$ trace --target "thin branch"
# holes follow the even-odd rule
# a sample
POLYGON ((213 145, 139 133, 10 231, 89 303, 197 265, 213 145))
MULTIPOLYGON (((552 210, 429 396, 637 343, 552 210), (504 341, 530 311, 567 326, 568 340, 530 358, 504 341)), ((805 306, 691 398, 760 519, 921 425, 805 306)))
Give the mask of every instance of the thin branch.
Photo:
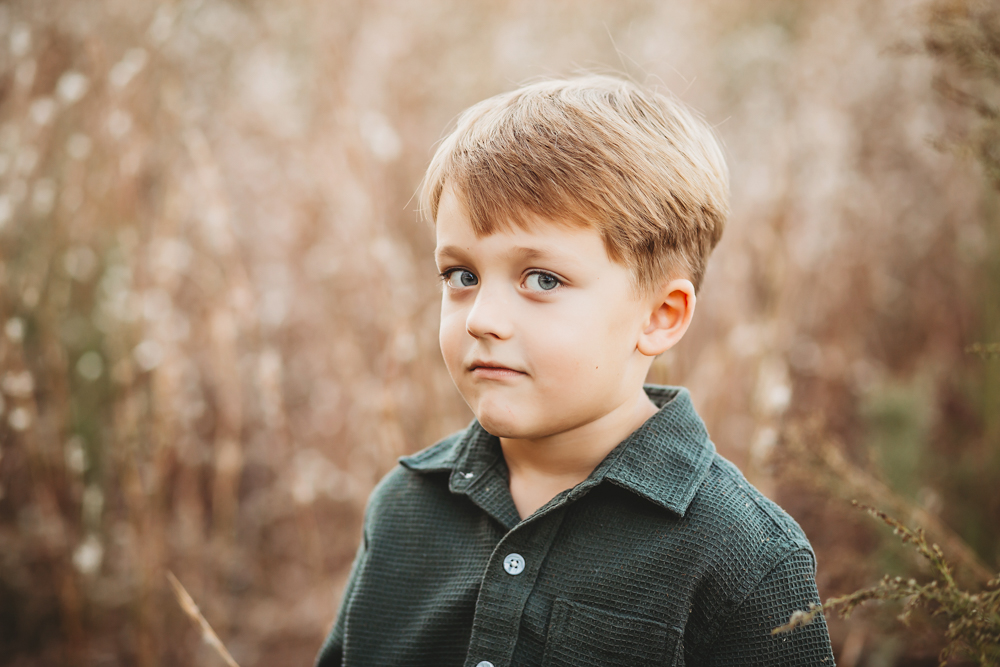
POLYGON ((229 667, 240 667, 230 654, 202 614, 193 599, 172 572, 167 571, 166 575, 172 586, 175 594, 182 609, 201 629, 203 641, 216 650, 229 667))

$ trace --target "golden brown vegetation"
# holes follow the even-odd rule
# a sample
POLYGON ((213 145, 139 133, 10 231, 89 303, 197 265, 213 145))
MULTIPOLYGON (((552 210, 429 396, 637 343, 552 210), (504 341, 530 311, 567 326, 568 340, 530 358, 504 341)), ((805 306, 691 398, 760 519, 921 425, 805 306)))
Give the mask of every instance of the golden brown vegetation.
MULTIPOLYGON (((716 124, 731 161, 734 214, 706 275, 695 325, 682 346, 656 362, 650 380, 689 385, 718 447, 802 523, 817 549, 824 598, 867 586, 884 572, 914 569, 830 495, 774 463, 790 424, 825 415, 814 444, 829 442, 843 461, 933 521, 922 522, 950 556, 994 571, 999 560, 1000 364, 963 353, 974 342, 994 343, 1000 326, 1000 208, 989 163, 967 159, 996 153, 995 96, 995 9, 970 2, 740 0, 546 2, 175 0, 11 0, 0 7, 0 663, 15 665, 220 665, 174 599, 164 573, 176 572, 239 665, 309 664, 332 618, 357 540, 365 497, 398 455, 428 445, 470 418, 436 352, 437 298, 429 232, 416 222, 414 192, 442 129, 469 104, 532 77, 589 69, 620 71, 670 88, 716 124), (967 553, 954 550, 930 525, 941 525, 967 553)), ((840 665, 934 664, 941 644, 899 640, 899 626, 864 609, 830 625, 840 665)))
MULTIPOLYGON (((913 612, 922 606, 948 621, 938 663, 943 667, 953 658, 966 657, 981 665, 1000 665, 1000 572, 994 575, 965 542, 944 524, 844 459, 839 448, 823 442, 821 434, 806 445, 800 429, 792 428, 788 431, 786 468, 817 480, 876 498, 880 506, 891 505, 896 512, 906 511, 943 538, 971 576, 972 591, 959 586, 940 546, 928 542, 923 528, 912 530, 886 513, 865 505, 854 504, 891 527, 904 544, 909 543, 930 567, 931 581, 919 584, 917 579, 886 575, 874 586, 825 600, 821 605, 794 612, 787 623, 774 629, 772 634, 789 632, 813 621, 818 614, 836 609, 843 619, 867 601, 902 602, 901 621, 908 626, 913 612)), ((988 3, 943 2, 931 6, 929 25, 923 48, 944 63, 945 69, 936 79, 937 89, 958 105, 972 111, 972 123, 967 122, 949 144, 977 158, 996 190, 1000 188, 1000 7, 988 3)), ((965 351, 988 361, 995 360, 1000 352, 1000 343, 966 345, 965 351)))

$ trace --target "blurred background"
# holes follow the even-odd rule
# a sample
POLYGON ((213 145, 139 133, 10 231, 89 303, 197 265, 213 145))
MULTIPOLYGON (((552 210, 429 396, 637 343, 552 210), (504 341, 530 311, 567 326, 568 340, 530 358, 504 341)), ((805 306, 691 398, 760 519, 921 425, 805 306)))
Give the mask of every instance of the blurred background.
MULTIPOLYGON (((681 345, 656 361, 650 380, 688 386, 719 450, 800 521, 819 554, 818 584, 823 598, 873 584, 885 573, 920 576, 920 564, 886 531, 849 505, 854 497, 928 528, 973 582, 1000 568, 1000 364, 987 345, 1000 339, 1000 127, 997 120, 1000 24, 995 4, 947 0, 755 0, 505 0, 501 1, 7 0, 0 16, 0 665, 221 665, 171 594, 165 573, 175 572, 240 665, 310 665, 333 618, 356 545, 367 494, 398 458, 466 425, 471 416, 446 373, 437 345, 438 292, 431 230, 417 219, 414 193, 436 143, 464 107, 533 78, 584 71, 616 72, 673 92, 703 113, 724 141, 732 175, 732 218, 709 267, 694 327, 681 345)), ((936 665, 940 628, 900 625, 891 606, 829 620, 839 665, 936 665)))

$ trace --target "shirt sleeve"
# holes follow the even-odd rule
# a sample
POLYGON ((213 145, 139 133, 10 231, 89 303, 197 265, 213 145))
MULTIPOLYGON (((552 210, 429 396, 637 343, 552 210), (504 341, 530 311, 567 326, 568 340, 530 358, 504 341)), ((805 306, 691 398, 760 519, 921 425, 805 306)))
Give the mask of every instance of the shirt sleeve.
POLYGON ((815 582, 815 568, 814 557, 810 551, 804 549, 794 552, 781 561, 765 576, 725 623, 713 645, 713 651, 707 662, 699 663, 713 667, 732 665, 804 666, 834 666, 834 658, 824 617, 820 614, 809 624, 787 633, 771 635, 772 629, 786 623, 794 611, 808 609, 811 604, 820 602, 815 582))
POLYGON ((353 591, 366 557, 366 540, 363 538, 358 548, 344 591, 335 623, 323 644, 316 658, 315 667, 341 667, 343 660, 344 641, 347 611, 353 591))

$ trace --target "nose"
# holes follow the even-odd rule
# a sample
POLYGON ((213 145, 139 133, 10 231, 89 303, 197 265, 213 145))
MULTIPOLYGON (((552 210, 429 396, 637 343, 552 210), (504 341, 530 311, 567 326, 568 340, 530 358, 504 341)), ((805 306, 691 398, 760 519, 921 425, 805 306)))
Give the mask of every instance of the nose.
POLYGON ((501 287, 497 286, 491 289, 482 284, 478 291, 474 302, 468 313, 466 320, 467 332, 475 338, 494 338, 500 340, 509 339, 513 332, 513 319, 511 309, 511 305, 506 298, 501 287))

